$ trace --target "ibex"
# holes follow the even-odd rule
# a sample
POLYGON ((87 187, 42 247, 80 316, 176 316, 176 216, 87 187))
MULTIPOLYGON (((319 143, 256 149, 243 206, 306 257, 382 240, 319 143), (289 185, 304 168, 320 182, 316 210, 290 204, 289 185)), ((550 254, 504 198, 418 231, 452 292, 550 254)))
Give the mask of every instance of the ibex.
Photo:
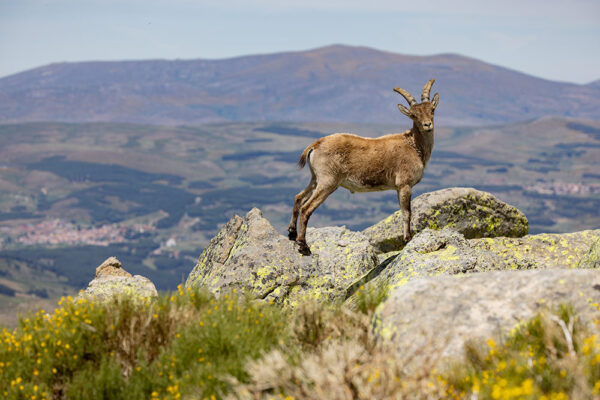
POLYGON ((399 204, 403 212, 403 236, 405 241, 409 241, 412 236, 410 228, 411 212, 411 188, 421 180, 426 165, 430 158, 434 145, 433 124, 434 112, 439 100, 438 93, 430 102, 429 94, 435 79, 431 79, 423 87, 420 105, 409 92, 400 88, 393 89, 403 96, 409 104, 409 108, 398 103, 399 111, 413 120, 413 128, 401 134, 391 134, 376 138, 366 138, 351 134, 336 133, 319 139, 308 146, 301 155, 298 164, 301 169, 308 162, 312 177, 307 187, 295 196, 291 221, 288 230, 288 237, 299 245, 299 252, 306 255, 311 254, 305 238, 308 220, 317 207, 340 186, 353 192, 367 192, 393 189, 397 191, 399 204), (300 213, 300 227, 298 232, 296 225, 300 213))

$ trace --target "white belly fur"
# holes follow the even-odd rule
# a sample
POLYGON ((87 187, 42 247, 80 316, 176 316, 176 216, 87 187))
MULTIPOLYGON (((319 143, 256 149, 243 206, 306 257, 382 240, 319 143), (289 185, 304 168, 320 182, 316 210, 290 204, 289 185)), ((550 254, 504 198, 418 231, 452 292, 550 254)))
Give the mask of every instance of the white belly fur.
POLYGON ((347 179, 340 183, 340 187, 341 186, 347 189, 352 193, 357 192, 368 192, 381 191, 395 189, 395 187, 385 185, 379 186, 368 186, 356 181, 347 179))

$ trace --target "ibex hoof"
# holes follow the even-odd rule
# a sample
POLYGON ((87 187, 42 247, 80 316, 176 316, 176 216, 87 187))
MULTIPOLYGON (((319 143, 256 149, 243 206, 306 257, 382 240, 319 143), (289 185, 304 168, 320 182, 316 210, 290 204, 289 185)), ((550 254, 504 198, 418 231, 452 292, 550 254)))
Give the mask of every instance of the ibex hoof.
POLYGON ((297 237, 297 230, 292 228, 288 228, 288 236, 289 240, 295 241, 297 237))
POLYGON ((412 235, 410 234, 405 234, 403 237, 405 243, 407 243, 412 239, 412 235))
POLYGON ((308 246, 305 241, 298 242, 297 240, 296 244, 297 243, 299 247, 298 250, 300 254, 307 256, 312 254, 309 247, 308 246))

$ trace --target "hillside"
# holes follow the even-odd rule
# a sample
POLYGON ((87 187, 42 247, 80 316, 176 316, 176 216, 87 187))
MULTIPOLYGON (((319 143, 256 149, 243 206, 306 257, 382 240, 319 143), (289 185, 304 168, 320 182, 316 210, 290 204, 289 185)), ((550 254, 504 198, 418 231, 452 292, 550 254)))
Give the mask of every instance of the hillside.
MULTIPOLYGON (((287 123, 235 123, 171 127, 107 123, 33 123, 0 125, 0 286, 0 308, 14 317, 15 306, 44 303, 82 287, 89 279, 91 267, 110 256, 116 256, 126 264, 131 273, 148 276, 160 290, 173 289, 189 273, 200 251, 223 224, 235 214, 244 214, 253 207, 260 207, 279 232, 284 232, 288 224, 292 198, 308 181, 308 170, 297 171, 296 162, 301 150, 315 138, 333 132, 352 132, 367 136, 376 136, 405 129, 409 126, 407 121, 402 125, 287 123)), ((490 192, 524 211, 529 220, 530 232, 569 232, 600 227, 600 174, 600 122, 559 118, 543 118, 533 121, 478 128, 437 128, 434 152, 423 179, 414 189, 414 195, 453 186, 472 187, 490 192)), ((339 189, 311 217, 310 226, 346 226, 350 229, 361 230, 398 209, 396 194, 389 192, 350 195, 348 191, 339 189)))
POLYGON ((600 308, 597 300, 600 287, 600 230, 555 234, 526 235, 527 217, 519 210, 485 192, 467 188, 447 188, 414 198, 415 235, 409 243, 392 241, 400 212, 361 232, 333 226, 307 230, 312 256, 300 256, 297 246, 273 226, 256 207, 243 216, 234 215, 210 241, 185 281, 172 292, 159 294, 151 281, 141 275, 132 276, 118 259, 112 256, 95 269, 88 264, 91 282, 76 296, 60 298, 55 310, 40 310, 21 317, 17 328, 0 331, 0 392, 7 398, 116 400, 163 399, 265 400, 269 399, 338 400, 407 399, 594 399, 600 390, 600 308))
POLYGON ((315 121, 377 123, 388 123, 402 121, 395 104, 405 101, 392 91, 393 86, 401 86, 417 95, 428 78, 437 78, 434 90, 440 93, 441 100, 437 118, 438 123, 458 125, 477 125, 520 121, 550 115, 600 120, 600 88, 597 84, 581 85, 549 81, 458 55, 413 56, 384 52, 368 48, 335 45, 307 51, 248 56, 221 60, 166 60, 63 63, 45 66, 0 79, 0 122, 53 121, 84 122, 94 121, 154 124, 181 124, 234 121, 315 121))

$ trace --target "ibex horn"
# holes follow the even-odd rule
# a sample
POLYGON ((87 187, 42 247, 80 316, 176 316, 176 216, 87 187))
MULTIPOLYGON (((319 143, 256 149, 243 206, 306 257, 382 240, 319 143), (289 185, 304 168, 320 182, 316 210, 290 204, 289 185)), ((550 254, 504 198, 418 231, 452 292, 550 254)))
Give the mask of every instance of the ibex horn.
POLYGON ((425 85, 422 92, 421 98, 421 102, 428 101, 430 101, 430 91, 432 86, 435 81, 435 79, 430 79, 425 85))
POLYGON ((406 99, 410 106, 412 106, 417 103, 414 97, 408 92, 401 88, 396 87, 394 90, 395 91, 400 94, 406 99))

